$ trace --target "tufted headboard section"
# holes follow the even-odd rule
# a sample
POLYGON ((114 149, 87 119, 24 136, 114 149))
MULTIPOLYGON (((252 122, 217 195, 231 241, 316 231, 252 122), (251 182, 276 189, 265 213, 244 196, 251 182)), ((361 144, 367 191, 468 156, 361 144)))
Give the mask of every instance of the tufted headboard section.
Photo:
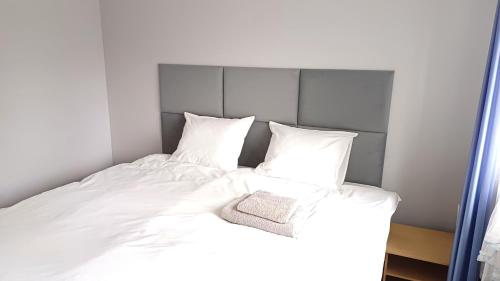
POLYGON ((354 141, 346 177, 347 181, 380 186, 382 179, 386 138, 394 71, 307 69, 262 68, 159 64, 159 72, 162 129, 163 153, 172 153, 176 148, 182 134, 184 121, 183 113, 186 111, 201 115, 230 118, 244 117, 254 115, 256 119, 247 136, 239 161, 239 165, 254 167, 263 161, 268 147, 271 135, 268 125, 269 120, 298 127, 325 130, 338 130, 353 131, 359 134, 354 141))

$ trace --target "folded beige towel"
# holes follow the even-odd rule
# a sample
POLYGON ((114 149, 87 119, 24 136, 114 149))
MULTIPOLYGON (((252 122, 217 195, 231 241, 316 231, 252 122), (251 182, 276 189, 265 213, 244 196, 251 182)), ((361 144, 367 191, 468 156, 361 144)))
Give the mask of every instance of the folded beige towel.
POLYGON ((233 200, 224 207, 221 213, 221 217, 226 220, 233 223, 251 227, 255 228, 280 235, 291 237, 297 237, 298 234, 304 222, 301 218, 292 217, 288 223, 279 223, 266 219, 256 216, 241 212, 237 210, 237 206, 241 201, 246 199, 249 195, 247 194, 243 196, 233 200))
POLYGON ((249 214, 283 224, 288 222, 297 209, 298 205, 296 199, 275 195, 272 193, 264 191, 257 191, 237 204, 236 210, 249 214))

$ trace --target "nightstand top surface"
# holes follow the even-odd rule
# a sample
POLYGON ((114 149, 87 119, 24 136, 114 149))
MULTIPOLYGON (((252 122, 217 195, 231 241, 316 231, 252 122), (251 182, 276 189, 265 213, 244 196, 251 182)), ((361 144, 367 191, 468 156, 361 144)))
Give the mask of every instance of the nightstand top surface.
POLYGON ((386 253, 415 259, 444 265, 448 265, 450 257, 453 240, 453 233, 434 230, 406 225, 401 224, 391 223, 391 227, 387 245, 386 253))

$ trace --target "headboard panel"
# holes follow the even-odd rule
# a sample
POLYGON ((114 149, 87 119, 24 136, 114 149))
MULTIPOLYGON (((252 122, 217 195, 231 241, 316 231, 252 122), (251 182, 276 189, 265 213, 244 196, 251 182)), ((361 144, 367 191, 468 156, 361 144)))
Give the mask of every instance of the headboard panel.
POLYGON ((223 117, 223 68, 215 66, 172 65, 160 65, 159 73, 160 77, 161 107, 161 112, 178 113, 182 114, 186 111, 202 115, 208 115, 218 117, 223 117))
POLYGON ((382 179, 384 157, 394 71, 354 70, 329 70, 231 67, 159 64, 163 149, 164 153, 172 153, 176 149, 185 121, 182 113, 186 111, 204 115, 231 118, 255 115, 256 119, 247 136, 239 161, 240 165, 254 167, 263 161, 271 136, 267 121, 273 121, 299 127, 311 127, 322 130, 333 130, 338 129, 358 132, 358 136, 354 141, 346 179, 348 181, 380 186, 382 179))
POLYGON ((224 115, 230 118, 235 117, 254 115, 256 121, 268 122, 270 120, 281 123, 297 124, 298 99, 300 70, 294 69, 248 68, 236 67, 224 67, 224 115))
POLYGON ((308 70, 301 70, 300 83, 300 93, 298 118, 301 125, 371 132, 387 132, 390 102, 392 89, 393 72, 389 71, 343 70, 308 70))

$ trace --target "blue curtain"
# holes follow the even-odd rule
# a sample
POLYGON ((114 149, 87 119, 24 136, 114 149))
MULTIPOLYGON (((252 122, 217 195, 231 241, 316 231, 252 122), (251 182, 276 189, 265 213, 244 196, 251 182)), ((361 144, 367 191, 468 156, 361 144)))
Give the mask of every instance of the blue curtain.
POLYGON ((479 276, 479 269, 480 265, 477 259, 482 243, 489 217, 489 213, 493 199, 497 171, 496 166, 496 158, 498 147, 498 127, 500 111, 499 103, 500 71, 499 67, 500 57, 500 33, 498 18, 498 5, 496 14, 484 82, 479 105, 476 125, 464 191, 462 196, 460 212, 456 230, 453 248, 448 275, 448 281, 477 281, 479 276))

